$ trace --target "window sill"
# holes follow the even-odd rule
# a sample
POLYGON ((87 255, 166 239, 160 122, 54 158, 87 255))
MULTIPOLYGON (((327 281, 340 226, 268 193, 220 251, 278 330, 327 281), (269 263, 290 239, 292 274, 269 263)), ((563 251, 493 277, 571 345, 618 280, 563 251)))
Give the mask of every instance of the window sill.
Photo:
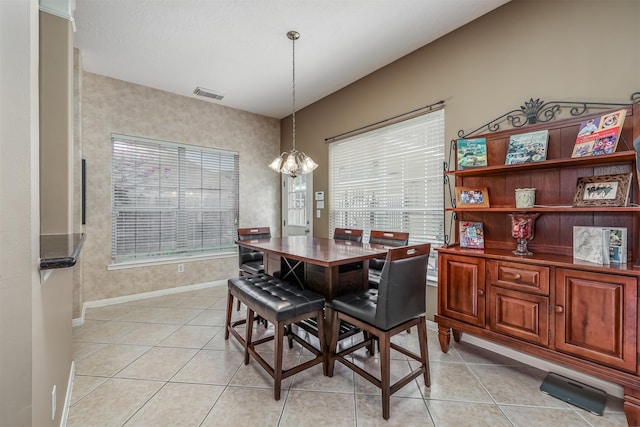
POLYGON ((226 253, 211 254, 195 256, 185 256, 167 257, 151 260, 125 261, 127 262, 114 263, 107 265, 107 271, 136 268, 159 266, 163 265, 183 263, 189 262, 204 261, 216 259, 233 258, 238 257, 237 252, 224 252, 226 253))

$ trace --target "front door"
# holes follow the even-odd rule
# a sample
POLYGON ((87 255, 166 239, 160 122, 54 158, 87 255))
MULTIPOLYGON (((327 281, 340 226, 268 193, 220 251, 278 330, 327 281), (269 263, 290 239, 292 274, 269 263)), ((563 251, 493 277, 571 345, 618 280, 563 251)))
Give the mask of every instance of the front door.
POLYGON ((292 178, 288 175, 282 173, 282 200, 283 236, 308 235, 313 235, 312 229, 313 223, 312 215, 313 211, 313 173, 303 175, 299 175, 295 178, 292 178))

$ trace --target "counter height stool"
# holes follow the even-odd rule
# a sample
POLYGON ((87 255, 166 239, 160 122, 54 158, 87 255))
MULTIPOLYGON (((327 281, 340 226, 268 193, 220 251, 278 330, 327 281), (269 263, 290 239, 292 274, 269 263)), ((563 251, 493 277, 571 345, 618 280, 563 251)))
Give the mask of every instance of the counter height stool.
POLYGON ((282 380, 301 371, 320 363, 324 364, 322 373, 326 373, 327 366, 325 337, 322 322, 318 322, 319 349, 297 335, 289 333, 288 325, 313 317, 323 319, 325 301, 324 297, 311 291, 302 289, 295 285, 265 274, 249 275, 228 280, 228 294, 225 335, 226 341, 231 333, 244 347, 244 364, 248 366, 251 355, 261 365, 274 380, 274 400, 280 400, 282 380), (283 341, 286 334, 314 354, 314 358, 283 371, 283 341), (253 331, 254 315, 258 315, 274 325, 274 335, 253 341, 253 331), (255 349, 255 346, 274 340, 274 362, 271 366, 255 349), (234 297, 243 302, 247 307, 247 319, 231 322, 234 297), (246 324, 245 338, 235 327, 240 324, 246 324))
POLYGON ((388 419, 390 414, 390 396, 417 377, 423 375, 425 386, 430 387, 430 380, 425 312, 426 308, 426 276, 430 244, 423 244, 390 249, 383 267, 379 289, 371 289, 348 294, 332 300, 330 353, 327 373, 330 378, 333 374, 335 361, 340 362, 382 390, 383 419, 388 419), (371 344, 370 340, 364 341, 338 352, 337 348, 339 332, 340 321, 345 321, 361 329, 378 341, 380 350, 380 379, 355 364, 346 356, 359 349, 371 344), (390 384, 390 356, 393 349, 421 363, 419 368, 412 371, 394 384, 390 384), (406 330, 417 324, 420 356, 390 341, 391 337, 406 330))

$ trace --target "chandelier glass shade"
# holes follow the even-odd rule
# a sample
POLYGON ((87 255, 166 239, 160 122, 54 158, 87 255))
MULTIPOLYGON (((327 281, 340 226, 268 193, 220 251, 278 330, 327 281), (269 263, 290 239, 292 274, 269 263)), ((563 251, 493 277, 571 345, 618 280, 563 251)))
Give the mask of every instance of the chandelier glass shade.
POLYGON ((318 167, 318 166, 309 156, 302 152, 296 150, 295 145, 296 141, 295 136, 296 129, 295 112, 295 40, 299 39, 300 35, 297 31, 289 31, 286 36, 293 42, 293 59, 292 110, 292 150, 288 152, 284 152, 270 163, 269 167, 276 172, 289 175, 294 178, 299 174, 308 174, 318 167))

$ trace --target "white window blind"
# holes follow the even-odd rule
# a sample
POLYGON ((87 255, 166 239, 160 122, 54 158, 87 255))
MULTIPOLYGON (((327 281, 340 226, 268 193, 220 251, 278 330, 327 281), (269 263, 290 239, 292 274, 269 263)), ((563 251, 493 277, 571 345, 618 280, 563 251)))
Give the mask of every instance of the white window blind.
MULTIPOLYGON (((444 108, 436 111, 355 136, 331 144, 329 148, 329 210, 331 231, 337 227, 364 229, 363 241, 368 241, 370 230, 398 231, 408 232, 410 243, 430 243, 434 246, 444 244, 444 230, 443 164, 444 158, 444 108)), ((436 261, 435 251, 430 258, 430 274, 435 273, 436 261)))
POLYGON ((115 263, 135 260, 168 257, 201 255, 234 251, 239 212, 239 155, 234 152, 183 145, 114 134, 112 138, 112 258, 115 263))

